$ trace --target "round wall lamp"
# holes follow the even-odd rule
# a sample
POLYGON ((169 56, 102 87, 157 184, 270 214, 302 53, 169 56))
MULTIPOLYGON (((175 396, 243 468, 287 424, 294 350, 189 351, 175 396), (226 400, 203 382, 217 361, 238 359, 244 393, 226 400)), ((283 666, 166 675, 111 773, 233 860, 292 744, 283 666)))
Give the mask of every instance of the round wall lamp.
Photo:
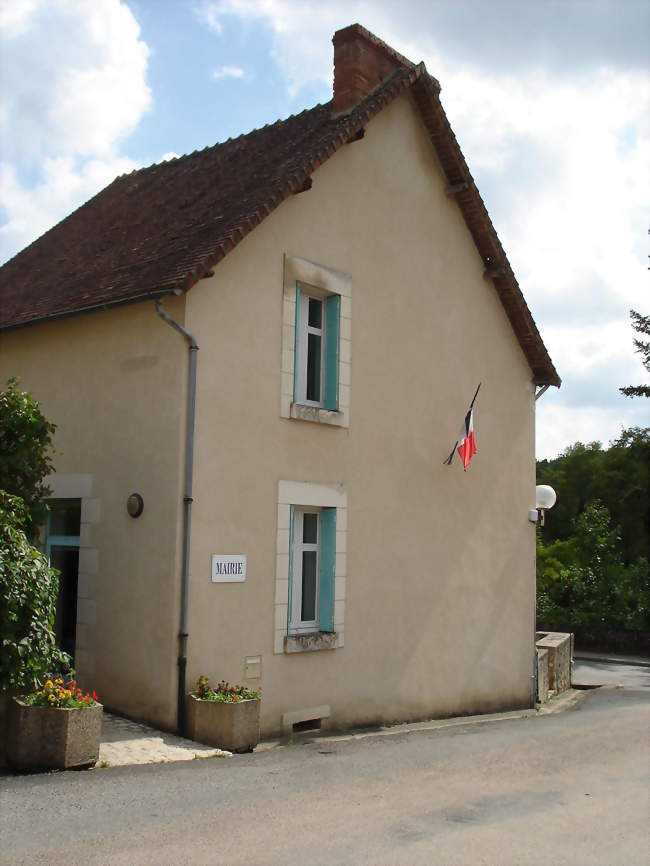
POLYGON ((536 488, 536 508, 541 518, 541 525, 544 526, 545 519, 545 511, 553 507, 556 502, 556 493, 554 489, 547 485, 538 485, 536 488))
POLYGON ((127 513, 133 518, 137 518, 142 514, 144 507, 144 502, 142 496, 138 493, 132 493, 127 500, 127 513))

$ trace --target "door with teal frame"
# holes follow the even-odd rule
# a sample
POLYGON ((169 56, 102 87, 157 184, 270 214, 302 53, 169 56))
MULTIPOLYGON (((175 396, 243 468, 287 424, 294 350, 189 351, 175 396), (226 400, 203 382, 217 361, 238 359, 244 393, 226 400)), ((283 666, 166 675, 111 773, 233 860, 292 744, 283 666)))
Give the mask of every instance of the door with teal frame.
POLYGON ((46 524, 46 555, 51 566, 59 571, 59 591, 57 600, 55 620, 55 632, 58 646, 70 655, 74 662, 76 639, 78 582, 80 535, 81 499, 60 499, 50 501, 46 524))

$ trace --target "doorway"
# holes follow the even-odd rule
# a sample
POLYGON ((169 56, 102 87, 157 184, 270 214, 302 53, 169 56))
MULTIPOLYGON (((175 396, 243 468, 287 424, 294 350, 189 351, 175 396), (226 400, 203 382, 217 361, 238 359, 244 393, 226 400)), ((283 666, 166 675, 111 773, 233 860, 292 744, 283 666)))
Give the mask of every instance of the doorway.
POLYGON ((50 501, 46 527, 46 553, 50 566, 59 570, 59 590, 57 600, 54 629, 58 646, 71 656, 74 665, 76 643, 77 605, 81 511, 81 499, 60 499, 50 501))

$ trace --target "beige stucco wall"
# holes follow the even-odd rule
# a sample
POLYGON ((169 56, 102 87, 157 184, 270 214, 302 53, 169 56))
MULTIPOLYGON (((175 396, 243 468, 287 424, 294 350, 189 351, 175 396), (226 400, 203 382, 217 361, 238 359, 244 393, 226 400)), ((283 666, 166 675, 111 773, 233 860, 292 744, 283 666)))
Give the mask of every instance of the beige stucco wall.
MULTIPOLYGON (((83 496, 77 636, 77 666, 80 682, 96 690, 107 707, 172 728, 175 724, 176 653, 181 517, 181 441, 184 434, 187 352, 183 338, 159 319, 151 302, 25 328, 0 335, 0 382, 15 374, 41 403, 45 415, 56 424, 53 488, 56 496, 83 496), (141 517, 134 520, 127 515, 126 500, 132 491, 142 494, 145 506, 141 517)), ((182 321, 185 299, 166 302, 170 312, 182 321)))
POLYGON ((283 714, 328 704, 334 726, 531 705, 534 656, 534 526, 528 522, 528 509, 534 506, 534 390, 527 364, 456 205, 444 192, 445 182, 409 95, 401 96, 369 124, 363 139, 344 148, 314 174, 312 190, 289 199, 187 296, 186 324, 200 343, 190 606, 189 681, 202 673, 241 682, 247 655, 262 655, 263 731, 279 731, 283 714), (287 655, 273 653, 278 480, 345 483, 348 497, 347 567, 344 646, 333 650, 287 655), (353 291, 350 427, 345 429, 280 417, 283 255, 299 256, 351 275, 353 291), (466 474, 457 459, 451 467, 443 466, 478 381, 483 383, 476 410, 478 454, 466 474), (210 553, 246 553, 249 573, 244 583, 211 584, 210 553))

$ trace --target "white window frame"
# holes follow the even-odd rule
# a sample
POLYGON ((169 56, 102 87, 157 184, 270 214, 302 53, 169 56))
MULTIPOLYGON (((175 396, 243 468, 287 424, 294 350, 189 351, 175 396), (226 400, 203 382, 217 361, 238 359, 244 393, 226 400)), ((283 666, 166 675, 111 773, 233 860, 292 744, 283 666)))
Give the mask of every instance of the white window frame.
MULTIPOLYGON (((352 279, 350 275, 299 257, 286 254, 284 258, 284 272, 282 306, 280 417, 347 428, 350 427, 352 279), (296 338, 296 283, 301 284, 308 294, 315 292, 314 297, 326 298, 330 295, 338 295, 340 299, 338 343, 339 347, 338 380, 338 410, 325 409, 323 405, 306 404, 299 401, 296 378, 297 366, 295 362, 296 338)), ((321 363, 321 374, 325 376, 325 364, 321 363)), ((321 398, 326 397, 321 389, 321 398)))
POLYGON ((347 554, 348 500, 345 483, 321 483, 287 480, 280 480, 278 484, 276 557, 273 653, 281 654, 311 650, 340 648, 344 647, 344 628, 347 575, 347 554), (291 573, 291 507, 295 510, 299 508, 311 512, 331 508, 336 510, 334 612, 334 634, 316 632, 312 635, 289 635, 290 624, 289 597, 289 580, 291 573), (298 645, 303 641, 311 644, 305 647, 298 645))
POLYGON ((298 362, 296 366, 296 403, 303 405, 321 408, 324 406, 325 391, 326 337, 326 296, 321 294, 311 287, 307 290, 300 287, 299 317, 297 338, 298 350, 298 362), (321 337, 320 358, 320 376, 319 389, 320 399, 316 401, 307 399, 308 338, 310 333, 321 337), (318 300, 321 304, 321 327, 319 328, 309 325, 309 300, 318 300))
POLYGON ((290 552, 292 565, 291 607, 288 634, 301 634, 319 632, 319 603, 322 528, 321 519, 322 512, 320 508, 312 507, 294 507, 293 530, 293 548, 290 552), (315 616, 313 620, 305 621, 301 619, 302 603, 302 555, 304 551, 316 551, 316 559, 315 616), (303 542, 303 526, 305 514, 317 514, 317 540, 315 544, 303 542))

